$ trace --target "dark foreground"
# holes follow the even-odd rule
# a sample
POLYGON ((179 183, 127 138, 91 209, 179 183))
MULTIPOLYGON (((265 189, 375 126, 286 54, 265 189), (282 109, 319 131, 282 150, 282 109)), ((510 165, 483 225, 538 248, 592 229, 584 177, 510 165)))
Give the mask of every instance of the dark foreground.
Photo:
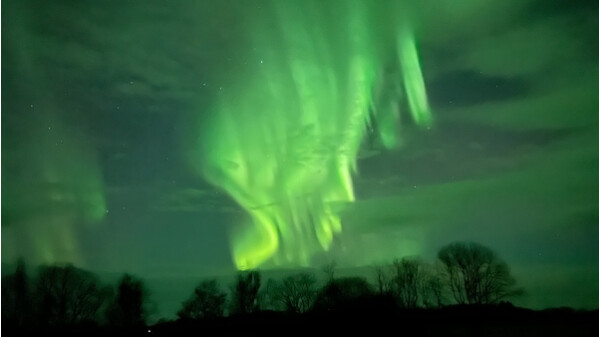
MULTIPOLYGON (((364 308, 369 310, 344 309, 333 312, 314 312, 301 315, 293 315, 280 312, 267 311, 246 315, 199 321, 185 321, 181 320, 161 323, 148 327, 124 330, 106 327, 85 326, 54 331, 44 330, 44 334, 57 332, 61 335, 109 336, 116 335, 177 336, 358 336, 523 336, 531 337, 540 336, 598 336, 598 310, 588 311, 577 311, 570 309, 555 309, 536 311, 508 306, 453 306, 439 309, 399 310, 390 311, 380 307, 364 308)), ((11 335, 20 334, 3 328, 1 332, 11 335)), ((20 331, 28 335, 33 332, 37 335, 42 331, 31 331, 20 331)))

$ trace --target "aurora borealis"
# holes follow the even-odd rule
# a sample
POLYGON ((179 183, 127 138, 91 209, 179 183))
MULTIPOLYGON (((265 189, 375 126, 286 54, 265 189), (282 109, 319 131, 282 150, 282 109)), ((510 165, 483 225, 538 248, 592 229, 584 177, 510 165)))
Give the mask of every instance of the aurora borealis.
POLYGON ((286 3, 276 1, 264 3, 273 9, 273 16, 250 13, 249 34, 254 46, 249 56, 240 57, 249 60, 238 70, 241 76, 220 89, 209 110, 212 116, 202 119, 196 149, 192 148, 192 157, 200 156, 201 171, 208 181, 225 190, 251 217, 251 222, 235 227, 232 237, 232 254, 235 265, 240 269, 256 268, 269 260, 276 265, 293 264, 309 267, 312 256, 317 249, 328 250, 335 235, 343 230, 339 216, 333 209, 333 204, 349 203, 355 200, 352 177, 356 172, 356 159, 367 128, 376 123, 382 143, 390 148, 395 145, 403 92, 393 89, 404 87, 410 113, 418 125, 429 125, 431 117, 413 35, 406 22, 381 19, 380 11, 389 11, 393 8, 356 1, 337 3, 318 2, 286 3), (386 67, 401 69, 402 78, 387 78, 399 73, 386 73, 386 67), (321 16, 327 24, 320 26, 311 25, 315 16, 321 16), (281 27, 281 31, 268 29, 273 26, 281 27))
MULTIPOLYGON (((30 263, 71 262, 94 271, 112 273, 127 271, 153 280, 188 279, 257 267, 266 270, 320 266, 333 260, 348 271, 413 254, 432 260, 438 248, 454 240, 472 240, 490 247, 507 261, 520 284, 528 291, 521 304, 535 307, 554 306, 597 307, 598 285, 598 101, 597 2, 525 0, 486 2, 476 0, 372 1, 241 1, 116 2, 3 1, 2 24, 2 263, 9 264, 21 255, 30 263)), ((157 286, 157 301, 166 308, 182 299, 157 286)))

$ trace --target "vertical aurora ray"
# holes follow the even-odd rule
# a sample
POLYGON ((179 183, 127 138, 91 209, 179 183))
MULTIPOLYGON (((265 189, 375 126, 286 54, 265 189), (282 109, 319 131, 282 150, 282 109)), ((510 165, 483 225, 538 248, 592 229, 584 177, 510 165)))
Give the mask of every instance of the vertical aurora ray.
POLYGON ((243 58, 238 77, 218 91, 209 112, 210 117, 202 121, 191 159, 208 181, 224 190, 248 213, 250 222, 241 224, 234 229, 231 236, 232 256, 237 269, 250 269, 268 263, 275 264, 309 265, 314 254, 329 249, 336 234, 342 232, 342 224, 333 204, 354 202, 355 198, 351 176, 356 173, 356 160, 368 126, 375 122, 382 142, 388 148, 396 145, 402 95, 400 88, 404 88, 412 118, 420 125, 428 125, 431 121, 414 36, 396 20, 384 20, 374 17, 376 12, 368 1, 346 1, 337 3, 314 1, 272 1, 267 10, 247 13, 248 25, 244 37, 253 48, 243 58), (398 69, 390 74, 384 69, 398 69))
POLYGON ((100 223, 107 211, 102 171, 97 159, 95 148, 88 143, 87 136, 75 122, 69 123, 67 116, 71 108, 56 97, 65 96, 64 89, 51 82, 53 72, 43 66, 46 55, 46 44, 39 44, 32 30, 35 24, 31 19, 30 10, 25 2, 10 2, 6 11, 14 14, 7 16, 9 26, 13 27, 3 38, 9 52, 5 56, 11 65, 1 81, 17 94, 2 106, 6 112, 2 120, 7 122, 2 126, 3 135, 2 156, 4 160, 2 168, 2 262, 12 262, 19 256, 27 258, 30 263, 44 263, 67 262, 85 266, 85 250, 80 243, 80 235, 85 228, 100 223))
POLYGON ((61 122, 59 117, 53 115, 51 126, 44 122, 45 118, 30 116, 34 121, 29 125, 31 137, 26 137, 27 141, 20 142, 17 149, 5 149, 4 154, 9 169, 2 172, 4 184, 2 196, 5 201, 2 206, 3 243, 2 247, 3 261, 10 261, 19 256, 27 256, 31 263, 41 263, 69 262, 84 266, 85 258, 79 242, 79 235, 83 228, 100 222, 106 214, 106 207, 104 189, 101 172, 92 150, 83 139, 61 122))
POLYGON ((417 51, 413 35, 409 33, 409 28, 404 29, 399 37, 398 46, 398 52, 400 59, 405 87, 411 114, 417 124, 430 126, 432 120, 431 113, 428 104, 424 82, 417 51))

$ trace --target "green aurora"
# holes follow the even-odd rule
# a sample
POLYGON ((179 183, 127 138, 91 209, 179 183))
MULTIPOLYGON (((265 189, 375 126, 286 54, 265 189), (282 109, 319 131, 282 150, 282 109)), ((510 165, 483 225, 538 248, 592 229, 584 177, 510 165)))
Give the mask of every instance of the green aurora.
POLYGON ((71 263, 100 274, 134 273, 147 281, 162 317, 173 315, 201 278, 232 274, 241 269, 257 267, 267 275, 305 266, 316 268, 335 260, 342 275, 372 276, 372 265, 415 254, 432 263, 439 248, 453 241, 476 241, 496 251, 508 264, 527 293, 514 304, 532 308, 559 306, 598 308, 598 292, 598 2, 586 0, 459 0, 363 0, 286 0, 78 1, 7 0, 2 3, 2 273, 21 255, 30 266, 42 263, 71 263))
POLYGON ((415 41, 408 22, 380 14, 394 10, 403 12, 403 8, 392 8, 361 1, 335 3, 315 1, 290 2, 273 1, 269 17, 256 13, 248 14, 253 19, 248 30, 256 56, 239 69, 240 77, 227 87, 221 89, 211 111, 211 119, 200 126, 197 155, 202 158, 200 168, 207 180, 225 190, 251 216, 251 222, 237 226, 232 235, 232 257, 238 269, 256 268, 268 261, 273 265, 290 265, 309 266, 314 253, 319 250, 328 250, 336 233, 342 232, 342 223, 333 205, 353 202, 355 198, 352 181, 360 148, 368 129, 375 130, 386 148, 393 148, 398 142, 399 115, 406 97, 411 116, 418 125, 430 126, 431 118, 415 41), (316 16, 322 24, 314 24, 316 16))
MULTIPOLYGON (((107 212, 105 199, 104 184, 94 149, 89 144, 80 130, 63 120, 61 113, 67 109, 67 105, 58 102, 59 91, 53 86, 47 69, 40 67, 34 55, 43 51, 42 46, 29 38, 23 26, 14 24, 11 34, 3 34, 3 44, 18 44, 22 46, 15 51, 15 68, 20 70, 19 81, 5 81, 13 74, 13 70, 3 67, 3 83, 10 85, 15 92, 28 93, 29 103, 8 127, 3 126, 3 131, 18 132, 18 137, 10 138, 3 136, 2 155, 2 200, 2 254, 5 261, 25 256, 33 263, 49 263, 69 261, 79 264, 84 263, 82 248, 78 238, 81 227, 92 227, 103 219, 107 212), (41 90, 29 91, 30 83, 35 83, 41 90)), ((15 110, 15 100, 9 100, 1 106, 7 111, 15 110)), ((7 5, 8 10, 15 9, 19 13, 23 9, 7 5)))

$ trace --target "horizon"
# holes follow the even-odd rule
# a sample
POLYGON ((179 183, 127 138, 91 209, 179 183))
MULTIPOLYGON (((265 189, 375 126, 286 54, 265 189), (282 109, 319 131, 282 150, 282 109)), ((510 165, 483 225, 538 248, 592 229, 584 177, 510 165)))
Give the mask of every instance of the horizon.
MULTIPOLYGON (((163 320, 173 320, 178 318, 176 314, 183 302, 190 297, 195 287, 203 280, 216 279, 220 289, 227 293, 228 299, 231 295, 230 288, 234 282, 236 274, 240 271, 231 270, 220 274, 194 275, 179 274, 146 276, 133 274, 135 276, 140 277, 149 291, 149 298, 153 311, 148 318, 148 322, 153 324, 163 320)), ((544 288, 552 288, 553 285, 538 281, 546 278, 542 276, 524 283, 519 277, 522 273, 516 273, 512 270, 518 285, 524 289, 524 294, 506 300, 517 307, 535 310, 570 308, 577 311, 581 310, 588 311, 598 310, 598 303, 595 298, 586 294, 567 299, 560 297, 544 296, 547 292, 544 288), (586 297, 587 301, 578 300, 577 297, 586 297), (543 296, 546 300, 539 301, 543 296), (536 286, 542 288, 536 290, 536 286)), ((278 281, 287 276, 303 272, 307 272, 316 276, 318 286, 327 283, 327 277, 321 267, 285 267, 264 270, 258 269, 263 277, 261 290, 269 279, 278 281)), ((336 278, 353 277, 363 277, 374 287, 374 264, 370 265, 345 267, 336 267, 336 278)), ((99 271, 89 270, 97 275, 103 284, 114 286, 127 271, 99 271)), ((1 269, 3 277, 13 272, 15 264, 3 263, 1 269)), ((29 276, 35 275, 37 266, 33 266, 26 264, 29 276)), ((391 265, 392 260, 387 263, 391 265)))

